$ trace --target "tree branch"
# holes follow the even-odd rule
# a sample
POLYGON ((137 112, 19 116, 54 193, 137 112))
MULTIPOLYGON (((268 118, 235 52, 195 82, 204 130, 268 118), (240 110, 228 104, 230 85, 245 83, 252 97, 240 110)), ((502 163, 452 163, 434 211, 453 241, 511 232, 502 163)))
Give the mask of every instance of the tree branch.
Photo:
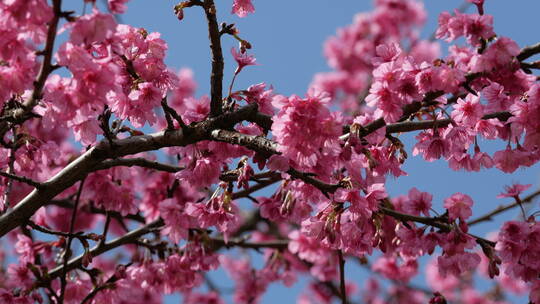
MULTIPOLYGON (((451 119, 440 119, 436 120, 414 121, 395 122, 395 123, 386 125, 386 134, 389 134, 403 132, 407 132, 430 129, 436 127, 446 127, 451 123, 451 119)), ((360 132, 360 137, 364 137, 374 132, 379 128, 385 127, 384 120, 381 120, 383 124, 379 123, 379 119, 365 126, 360 132)), ((508 112, 495 112, 483 116, 482 119, 489 119, 496 118, 503 122, 508 120, 512 115, 508 112)), ((350 132, 340 136, 340 139, 345 140, 350 136, 350 132)))
POLYGON ((501 205, 484 215, 472 220, 467 223, 469 227, 470 226, 475 225, 482 222, 492 220, 492 217, 499 214, 511 209, 522 204, 531 203, 534 199, 535 198, 540 195, 540 190, 537 191, 529 195, 523 199, 519 202, 515 202, 510 204, 505 205, 501 205))
POLYGON ((340 281, 340 292, 342 303, 342 304, 346 304, 348 303, 347 298, 345 282, 345 262, 342 251, 338 250, 339 265, 340 281))
POLYGON ((533 45, 524 47, 521 51, 517 56, 518 61, 522 61, 535 55, 539 53, 540 53, 540 42, 533 45))
POLYGON ((77 213, 80 200, 84 184, 85 178, 83 178, 80 183, 71 217, 69 229, 69 235, 64 249, 63 256, 63 270, 60 279, 61 283, 59 299, 59 303, 63 303, 64 299, 65 290, 67 283, 66 277, 67 275, 67 264, 69 259, 71 255, 71 246, 73 239, 73 235, 77 213))
POLYGON ((260 182, 252 186, 248 189, 243 190, 232 194, 232 199, 237 199, 241 198, 246 197, 252 193, 267 187, 281 180, 281 176, 277 176, 270 179, 263 181, 260 182))
POLYGON ((19 182, 27 184, 35 188, 39 188, 43 185, 42 184, 31 179, 26 177, 20 176, 13 174, 1 171, 0 172, 0 176, 2 176, 19 182))
POLYGON ((211 132, 210 136, 212 140, 219 141, 246 147, 266 157, 276 154, 280 154, 277 151, 277 143, 274 142, 262 136, 250 135, 245 134, 234 131, 224 130, 219 129, 211 132))
MULTIPOLYGON (((444 231, 448 231, 452 230, 452 226, 450 224, 443 222, 436 218, 416 216, 399 212, 385 207, 380 206, 379 209, 383 214, 390 216, 398 220, 403 221, 408 221, 420 223, 440 229, 444 231)), ((492 246, 495 246, 495 242, 479 237, 470 233, 466 233, 477 240, 477 242, 483 242, 492 246)))
MULTIPOLYGON (((40 52, 44 57, 36 79, 34 82, 34 89, 31 96, 27 101, 23 103, 21 108, 15 109, 11 114, 10 121, 16 123, 21 123, 34 116, 32 114, 32 110, 37 104, 42 97, 42 90, 48 77, 56 68, 52 63, 54 45, 57 33, 58 22, 62 15, 61 6, 62 0, 52 0, 54 14, 48 25, 47 35, 44 49, 40 52)), ((0 121, 0 138, 3 138, 10 127, 8 121, 0 121)))
POLYGON ((282 250, 287 248, 289 241, 287 240, 279 240, 260 242, 248 242, 244 240, 229 240, 226 243, 223 238, 211 238, 212 244, 214 250, 224 247, 226 248, 235 247, 245 248, 252 249, 259 249, 266 248, 277 249, 282 250))
POLYGON ((184 169, 181 167, 171 165, 145 159, 146 158, 124 158, 122 159, 114 159, 102 161, 100 164, 95 167, 93 171, 103 170, 118 166, 124 166, 131 167, 135 166, 167 172, 171 173, 175 173, 184 169))
MULTIPOLYGON (((146 225, 131 231, 123 236, 115 239, 100 246, 96 246, 89 250, 92 257, 94 257, 123 245, 131 243, 135 240, 144 235, 151 232, 155 229, 163 225, 163 221, 160 219, 146 225)), ((79 256, 70 260, 65 267, 63 266, 59 266, 49 271, 48 276, 49 281, 54 279, 60 276, 63 271, 70 271, 79 267, 82 265, 83 255, 79 255, 79 256)), ((44 281, 39 283, 45 283, 44 281)))
POLYGON ((207 20, 210 45, 212 56, 211 88, 211 95, 210 116, 213 117, 220 115, 222 112, 222 88, 223 76, 224 62, 221 45, 220 32, 216 16, 216 8, 213 0, 204 0, 203 5, 207 20))
POLYGON ((217 117, 211 118, 186 128, 172 131, 164 131, 147 135, 135 136, 124 139, 116 139, 111 142, 105 139, 88 150, 47 181, 42 183, 42 187, 33 191, 24 198, 10 211, 0 216, 0 237, 24 223, 41 207, 45 205, 57 195, 80 180, 104 161, 111 158, 117 158, 125 156, 172 146, 184 146, 204 140, 211 139, 210 134, 214 129, 229 128, 251 116, 257 112, 257 104, 251 104, 232 112, 225 113, 217 117))

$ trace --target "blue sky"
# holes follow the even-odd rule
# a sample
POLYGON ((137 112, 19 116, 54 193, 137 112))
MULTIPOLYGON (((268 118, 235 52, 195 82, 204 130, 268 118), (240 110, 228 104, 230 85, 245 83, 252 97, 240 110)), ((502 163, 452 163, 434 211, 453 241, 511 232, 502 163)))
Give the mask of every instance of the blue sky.
MULTIPOLYGON (((349 24, 356 13, 372 8, 371 1, 333 0, 253 0, 257 13, 242 19, 230 14, 232 0, 217 0, 219 22, 236 23, 241 37, 251 42, 253 46, 252 52, 261 65, 246 68, 237 79, 236 88, 245 88, 252 84, 263 82, 274 86, 277 93, 304 95, 307 87, 315 73, 329 70, 322 53, 322 43, 340 27, 349 24)), ((123 22, 152 31, 160 32, 169 45, 167 63, 174 68, 189 67, 194 71, 198 86, 197 96, 209 93, 210 54, 205 19, 202 10, 198 8, 186 9, 184 21, 178 22, 172 11, 175 1, 131 0, 127 14, 121 17, 123 22)), ((459 191, 470 195, 475 201, 475 215, 492 209, 505 201, 494 198, 506 185, 516 182, 538 186, 538 166, 509 175, 496 170, 489 170, 478 173, 453 172, 444 162, 425 163, 422 159, 411 157, 405 167, 410 176, 389 182, 388 190, 391 195, 404 194, 413 186, 434 193, 434 208, 441 210, 442 200, 452 194, 459 191)), ((536 34, 540 24, 537 14, 540 9, 540 0, 503 1, 499 0, 486 0, 486 13, 495 15, 495 30, 498 35, 512 37, 521 47, 540 41, 540 35, 536 34)), ((444 10, 452 10, 462 5, 462 0, 432 0, 425 3, 428 14, 428 21, 422 35, 427 38, 435 28, 438 14, 444 10)), ((302 282, 291 289, 271 287, 262 303, 294 303, 303 283, 302 282)), ((229 83, 235 66, 228 50, 237 43, 229 37, 224 37, 225 73, 225 86, 229 83)), ((348 265, 347 271, 350 279, 357 281, 361 285, 366 276, 364 272, 348 265)), ((500 226, 500 216, 497 222, 476 226, 474 232, 481 235, 500 226)), ((221 271, 212 276, 218 285, 230 287, 231 283, 221 271)), ((502 146, 483 143, 483 149, 493 150, 502 146)), ((178 297, 170 297, 166 303, 179 303, 178 297)), ((407 151, 411 154, 410 137, 404 141, 409 144, 407 151)), ((426 284, 420 276, 415 282, 419 284, 426 284)), ((513 212, 507 216, 518 214, 513 212)))

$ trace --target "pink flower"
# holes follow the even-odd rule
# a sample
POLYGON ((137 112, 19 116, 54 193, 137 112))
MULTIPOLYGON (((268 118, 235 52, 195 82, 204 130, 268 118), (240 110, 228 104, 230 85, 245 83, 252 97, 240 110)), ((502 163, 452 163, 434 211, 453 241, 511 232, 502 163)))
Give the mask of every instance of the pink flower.
POLYGON ((493 81, 489 86, 485 87, 482 91, 483 96, 488 100, 488 104, 486 107, 486 111, 490 112, 494 112, 508 110, 512 102, 512 101, 506 93, 504 87, 499 84, 493 81))
POLYGON ((246 258, 235 260, 223 255, 220 258, 220 263, 227 272, 230 277, 236 282, 234 297, 234 303, 244 304, 253 303, 258 303, 259 299, 266 290, 269 282, 264 276, 260 276, 259 272, 252 268, 250 261, 246 258))
POLYGON ((519 197, 520 194, 532 186, 532 184, 523 185, 519 184, 515 184, 511 186, 505 186, 505 192, 502 193, 497 196, 497 198, 514 197, 519 197))
POLYGON ((381 44, 376 47, 376 54, 378 57, 373 57, 373 62, 375 65, 379 65, 386 62, 390 62, 395 60, 399 58, 402 53, 401 47, 400 47, 398 43, 394 42, 390 42, 392 43, 381 44))
POLYGON ((367 190, 366 199, 367 201, 371 202, 375 205, 377 204, 379 200, 386 198, 388 195, 386 192, 385 187, 383 183, 377 183, 370 185, 367 190))
POLYGON ((446 41, 452 41, 464 35, 469 43, 474 46, 480 46, 480 39, 488 39, 496 35, 493 30, 493 16, 488 15, 470 14, 463 14, 458 11, 456 11, 454 16, 447 12, 441 13, 439 17, 439 27, 436 34, 436 38, 443 38, 447 37, 446 41))
POLYGON ((523 251, 527 248, 527 240, 529 233, 529 225, 524 222, 513 221, 509 221, 505 222, 498 235, 497 243, 495 248, 503 262, 513 263, 517 263, 519 260, 523 251))
POLYGON ((197 188, 206 187, 211 185, 217 181, 220 173, 220 167, 212 158, 206 157, 201 157, 192 160, 187 168, 176 173, 176 176, 178 179, 188 181, 193 187, 197 188))
POLYGON ((172 98, 169 98, 169 105, 177 110, 180 110, 180 114, 184 110, 176 107, 181 107, 184 103, 184 98, 192 97, 195 92, 197 85, 194 79, 193 72, 191 69, 186 68, 182 68, 178 73, 178 82, 177 86, 175 86, 173 90, 173 94, 172 98))
POLYGON ((479 255, 475 253, 468 252, 464 252, 449 256, 446 255, 438 257, 437 262, 439 269, 440 274, 444 277, 451 275, 456 277, 460 277, 464 274, 462 273, 473 270, 479 264, 481 260, 479 255))
POLYGON ((350 202, 351 206, 350 207, 351 212, 354 212, 359 214, 363 214, 368 217, 371 216, 371 212, 376 210, 378 204, 370 204, 366 198, 360 194, 359 190, 352 189, 350 190, 341 188, 336 191, 335 196, 336 201, 343 202, 350 202))
POLYGON ((336 113, 331 113, 326 106, 329 99, 327 94, 316 92, 309 92, 305 100, 295 95, 288 98, 284 97, 278 98, 274 98, 273 103, 275 107, 280 108, 280 112, 273 118, 272 132, 279 145, 277 150, 281 152, 283 156, 289 159, 297 165, 306 168, 312 168, 316 166, 324 167, 330 165, 325 159, 338 155, 340 150, 338 142, 338 138, 342 131, 341 125, 342 117, 336 113))
POLYGON ((254 13, 255 9, 251 1, 252 0, 234 0, 231 14, 236 14, 237 16, 242 18, 246 16, 250 13, 254 13))
POLYGON ((256 102, 258 105, 258 110, 262 113, 269 115, 274 115, 274 110, 272 106, 272 100, 275 96, 271 87, 265 90, 266 84, 264 83, 260 83, 255 85, 251 85, 244 93, 247 102, 250 103, 256 102))
POLYGON ((298 257, 309 262, 316 263, 321 263, 325 260, 325 256, 329 254, 329 250, 323 247, 322 246, 321 242, 320 242, 314 238, 309 237, 297 230, 294 230, 288 234, 290 241, 288 245, 288 249, 291 253, 299 255, 298 257))
POLYGON ((256 65, 256 60, 254 56, 253 55, 249 55, 246 53, 237 52, 236 48, 232 47, 234 48, 231 48, 231 53, 236 62, 237 62, 238 66, 235 71, 235 74, 238 74, 245 66, 256 65))
POLYGON ((421 153, 426 161, 431 162, 436 160, 442 157, 447 155, 449 151, 450 145, 448 141, 442 138, 437 134, 433 135, 429 132, 422 132, 415 137, 419 140, 413 149, 413 155, 417 155, 421 153))
POLYGON ((474 130, 480 134, 487 139, 497 139, 497 138, 499 134, 499 129, 503 128, 505 126, 497 119, 480 119, 476 124, 474 128, 474 130))
POLYGON ((289 160, 287 158, 280 155, 272 155, 269 159, 266 165, 267 165, 268 169, 276 171, 287 172, 290 168, 289 164, 289 160))
POLYGON ((109 14, 103 14, 96 10, 91 14, 84 15, 77 19, 73 26, 70 37, 71 42, 78 45, 81 44, 90 45, 94 43, 99 43, 103 42, 107 39, 111 38, 115 31, 116 27, 116 22, 113 16, 109 14))
POLYGON ((192 293, 191 292, 186 295, 185 294, 184 303, 187 304, 221 304, 225 303, 223 301, 217 292, 211 291, 207 293, 200 293, 196 292, 192 293))
POLYGON ((10 264, 8 267, 7 272, 9 279, 9 283, 11 286, 29 288, 32 284, 34 280, 34 276, 30 270, 30 268, 25 265, 15 264, 10 264))
POLYGON ((468 41, 471 45, 476 46, 480 45, 480 39, 488 39, 496 35, 493 30, 493 16, 489 15, 484 15, 472 14, 467 16, 465 23, 464 34, 468 41))
POLYGON ((460 193, 455 193, 450 197, 444 200, 444 206, 448 211, 450 220, 455 220, 459 218, 463 221, 470 217, 472 214, 471 208, 473 204, 473 200, 467 195, 460 193))
POLYGON ((409 191, 408 196, 408 200, 405 201, 402 206, 404 211, 409 214, 415 215, 419 215, 422 213, 427 216, 429 216, 429 212, 431 207, 432 195, 426 192, 422 192, 418 190, 418 189, 414 187, 409 191))
POLYGON ((483 106, 480 102, 480 97, 468 94, 465 99, 458 98, 457 103, 454 107, 454 110, 451 115, 454 120, 458 123, 463 124, 467 126, 473 126, 480 120, 483 115, 483 106))
POLYGON ((82 198, 86 200, 91 200, 105 209, 119 212, 124 216, 128 214, 133 214, 137 212, 137 201, 134 195, 133 185, 134 181, 132 177, 133 171, 129 171, 129 169, 117 167, 109 170, 96 172, 89 175, 85 182, 84 190, 82 193, 82 198), (109 195, 112 193, 116 195, 109 195))
POLYGON ((426 266, 426 282, 432 290, 436 290, 446 295, 451 293, 455 288, 459 286, 460 282, 458 277, 452 275, 442 276, 438 268, 437 259, 433 257, 426 266))
POLYGON ((371 87, 369 91, 370 94, 365 98, 365 100, 368 106, 376 108, 375 113, 376 118, 383 117, 386 122, 394 122, 398 120, 401 116, 403 112, 402 109, 402 104, 399 99, 393 91, 381 82, 375 82, 371 87))
MULTIPOLYGON (((471 59, 471 68, 472 72, 485 72, 483 71, 491 72, 497 69, 500 70, 496 73, 501 73, 504 71, 515 71, 519 66, 515 57, 520 53, 520 49, 516 42, 507 37, 500 37, 488 46, 484 53, 476 55, 471 59)), ((506 82, 510 79, 493 79, 506 87, 506 82)), ((510 85, 506 89, 510 92, 510 85)))
POLYGON ((165 223, 165 228, 162 233, 166 235, 171 239, 172 242, 177 243, 183 239, 187 239, 188 235, 188 229, 192 221, 191 217, 185 213, 186 206, 173 198, 168 198, 159 203, 159 213, 163 219, 165 223))
POLYGON ((511 173, 515 171, 520 165, 520 158, 519 151, 510 149, 512 148, 507 148, 507 149, 495 152, 493 156, 493 160, 497 168, 506 173, 511 173))
POLYGON ((253 169, 246 160, 246 161, 243 162, 243 167, 239 168, 239 173, 237 181, 237 186, 240 190, 240 188, 248 189, 249 187, 249 181, 251 177, 254 173, 253 169))
POLYGON ((235 204, 231 200, 230 193, 224 192, 221 196, 215 195, 206 203, 188 203, 185 209, 185 213, 196 219, 197 226, 205 228, 212 226, 216 226, 224 235, 225 241, 227 241, 228 234, 235 228, 240 220, 240 216, 238 214, 238 209, 235 204))
POLYGON ((129 1, 130 0, 108 0, 108 7, 111 12, 115 14, 124 14, 127 9, 127 7, 125 3, 129 1))
POLYGON ((391 280, 395 280, 407 283, 411 278, 417 274, 418 270, 418 262, 415 260, 406 260, 402 263, 398 264, 397 258, 393 257, 382 256, 376 260, 372 267, 373 271, 381 273, 385 277, 391 280))

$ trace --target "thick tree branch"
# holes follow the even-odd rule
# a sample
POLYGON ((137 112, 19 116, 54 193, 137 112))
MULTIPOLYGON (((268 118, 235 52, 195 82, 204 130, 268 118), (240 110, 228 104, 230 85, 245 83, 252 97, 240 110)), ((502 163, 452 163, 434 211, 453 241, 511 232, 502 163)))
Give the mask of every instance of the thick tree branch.
POLYGON ((213 130, 210 135, 211 139, 232 144, 243 146, 248 148, 266 157, 276 154, 278 154, 277 149, 277 143, 274 142, 264 137, 260 136, 243 134, 235 131, 223 130, 213 130))
POLYGON ((157 150, 165 147, 184 146, 203 140, 211 139, 210 134, 214 129, 229 128, 253 115, 257 112, 257 104, 251 104, 236 111, 225 113, 217 117, 208 119, 183 130, 164 131, 148 135, 136 136, 124 139, 116 139, 111 142, 103 140, 73 161, 46 182, 42 183, 42 187, 33 191, 23 199, 10 211, 0 216, 0 237, 24 223, 41 207, 46 204, 57 195, 80 180, 107 159, 112 159, 148 151, 157 150))
POLYGON ((181 167, 171 165, 145 159, 146 158, 122 158, 118 159, 105 160, 95 167, 93 171, 103 170, 118 166, 124 166, 131 167, 135 166, 167 172, 171 173, 175 173, 184 169, 181 167))
POLYGON ((260 113, 256 113, 255 115, 251 117, 248 121, 255 123, 260 126, 263 130, 268 131, 271 129, 273 122, 272 117, 268 115, 260 113))

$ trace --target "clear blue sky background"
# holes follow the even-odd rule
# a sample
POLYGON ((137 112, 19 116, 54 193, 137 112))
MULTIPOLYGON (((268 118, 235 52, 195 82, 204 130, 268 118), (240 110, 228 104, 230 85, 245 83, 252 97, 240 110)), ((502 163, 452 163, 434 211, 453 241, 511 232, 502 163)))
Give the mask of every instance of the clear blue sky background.
MULTIPOLYGON (((255 14, 242 19, 230 14, 232 0, 217 0, 219 22, 236 23, 242 37, 252 43, 254 53, 260 65, 246 68, 237 79, 236 88, 246 88, 252 84, 263 82, 274 86, 276 92, 287 95, 292 94, 304 95, 314 73, 329 70, 322 52, 322 43, 340 27, 350 24, 356 12, 370 10, 373 1, 363 0, 253 0, 256 10, 255 14)), ((178 2, 159 0, 131 0, 127 14, 121 17, 123 22, 152 31, 159 31, 170 46, 166 62, 173 68, 190 67, 194 72, 198 87, 197 95, 209 94, 210 57, 204 14, 199 8, 186 9, 184 21, 178 22, 171 8, 178 2)), ((459 191, 470 195, 475 201, 475 215, 491 209, 506 201, 494 198, 506 185, 517 182, 538 186, 538 166, 509 175, 496 170, 489 170, 478 173, 453 172, 444 162, 427 163, 411 156, 404 168, 410 175, 388 183, 388 190, 391 195, 403 194, 416 185, 420 190, 433 192, 435 209, 442 210, 442 200, 452 194, 459 191)), ((501 0, 486 0, 486 12, 495 16, 495 30, 498 35, 511 37, 523 46, 540 41, 538 13, 540 9, 540 0, 505 1, 501 0)), ((464 3, 459 0, 432 0, 425 3, 428 14, 428 21, 422 33, 425 38, 436 28, 438 14, 444 10, 452 10, 464 3)), ((273 286, 263 299, 262 303, 294 303, 305 281, 303 280, 290 289, 273 286)), ((224 37, 225 73, 225 84, 228 85, 235 66, 229 52, 230 48, 238 44, 229 37, 224 37)), ((361 284, 367 275, 349 262, 347 268, 348 278, 361 284)), ((495 222, 474 227, 474 232, 480 235, 499 228, 502 216, 495 222)), ((231 283, 221 271, 213 275, 217 285, 231 287, 231 283)), ((179 297, 169 297, 166 303, 179 303, 179 297)), ((488 145, 480 143, 483 148, 499 148, 503 145, 488 145)), ((424 279, 420 276, 414 283, 425 285, 424 279)), ((412 147, 411 141, 407 139, 409 155, 412 147)), ((505 217, 516 216, 514 212, 505 217)), ((79 13, 81 7, 75 7, 79 13)))

